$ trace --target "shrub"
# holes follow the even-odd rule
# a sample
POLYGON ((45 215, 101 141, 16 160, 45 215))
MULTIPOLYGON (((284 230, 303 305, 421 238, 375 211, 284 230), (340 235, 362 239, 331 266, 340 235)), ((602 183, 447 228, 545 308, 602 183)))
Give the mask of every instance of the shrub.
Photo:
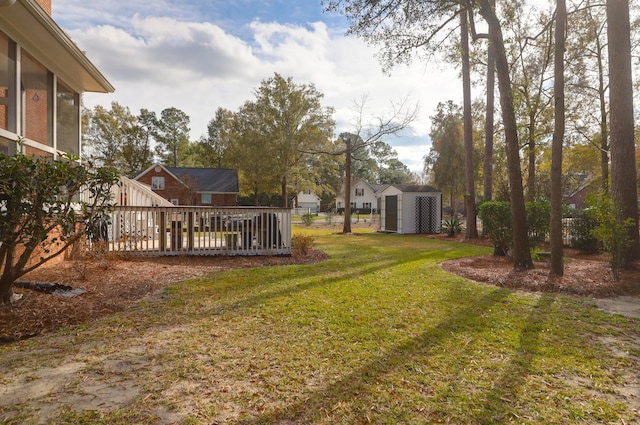
POLYGON ((608 196, 601 193, 588 198, 588 203, 591 207, 591 212, 597 221, 597 226, 593 229, 592 233, 602 244, 609 257, 609 262, 615 282, 620 280, 620 269, 624 267, 626 259, 623 251, 628 248, 631 242, 628 233, 629 227, 634 225, 633 219, 621 220, 619 216, 619 212, 615 210, 613 202, 608 196))
POLYGON ((446 219, 442 221, 441 232, 447 234, 450 238, 457 234, 461 233, 462 229, 462 221, 458 218, 454 218, 450 219, 446 219))
POLYGON ((600 248, 600 245, 598 240, 593 233, 598 224, 597 218, 593 215, 596 215, 589 209, 575 210, 571 219, 570 232, 570 246, 580 251, 581 252, 589 254, 598 252, 600 248))
POLYGON ((308 213, 306 214, 304 214, 301 218, 305 226, 309 227, 313 223, 314 215, 315 214, 308 213))
POLYGON ((312 235, 301 233, 297 233, 292 236, 292 252, 304 255, 308 254, 315 245, 315 241, 312 235))
MULTIPOLYGON (((483 232, 494 245, 494 255, 505 255, 510 251, 513 241, 511 218, 511 207, 509 202, 501 201, 494 202, 486 202, 480 205, 478 214, 482 221, 483 227, 483 232)), ((550 206, 547 200, 540 199, 526 204, 529 244, 530 248, 532 249, 545 241, 549 232, 550 222, 550 206)))
POLYGON ((490 241, 494 246, 494 255, 506 255, 512 243, 511 218, 510 203, 503 201, 497 201, 493 202, 486 202, 479 206, 478 215, 482 221, 483 233, 490 241))
POLYGON ((532 249, 544 242, 549 234, 550 230, 550 204, 548 200, 544 199, 538 199, 534 201, 529 202, 525 205, 527 217, 529 244, 530 248, 532 249))

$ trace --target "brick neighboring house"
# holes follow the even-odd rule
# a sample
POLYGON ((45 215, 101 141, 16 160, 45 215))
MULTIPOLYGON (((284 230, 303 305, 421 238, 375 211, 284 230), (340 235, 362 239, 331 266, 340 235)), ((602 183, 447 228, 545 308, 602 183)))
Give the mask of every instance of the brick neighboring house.
POLYGON ((175 167, 171 167, 155 164, 136 176, 135 180, 150 186, 151 190, 176 205, 195 206, 237 206, 237 198, 239 191, 239 187, 237 170, 230 169, 175 167))

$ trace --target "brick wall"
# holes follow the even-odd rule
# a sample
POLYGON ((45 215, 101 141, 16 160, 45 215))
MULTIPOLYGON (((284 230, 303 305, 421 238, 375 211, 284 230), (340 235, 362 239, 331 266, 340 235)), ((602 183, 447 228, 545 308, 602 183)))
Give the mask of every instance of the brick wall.
POLYGON ((52 14, 52 1, 50 0, 38 0, 38 2, 46 12, 50 15, 52 14))
POLYGON ((168 200, 179 199, 179 205, 198 206, 237 206, 237 201, 236 194, 212 194, 212 200, 211 204, 202 204, 202 198, 200 193, 194 193, 187 188, 183 183, 173 178, 173 176, 160 167, 160 171, 156 171, 154 168, 138 179, 140 182, 151 186, 153 177, 164 177, 165 186, 164 190, 152 190, 157 194, 168 200))

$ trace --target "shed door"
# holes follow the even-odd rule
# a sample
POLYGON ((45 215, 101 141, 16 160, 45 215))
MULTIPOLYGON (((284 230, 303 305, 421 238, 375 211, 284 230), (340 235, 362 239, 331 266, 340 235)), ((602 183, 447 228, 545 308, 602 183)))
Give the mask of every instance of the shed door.
POLYGON ((392 231, 397 231, 398 227, 398 199, 397 194, 393 196, 385 196, 385 230, 392 231))
POLYGON ((437 233, 437 200, 435 196, 417 196, 415 205, 416 233, 422 234, 437 233))

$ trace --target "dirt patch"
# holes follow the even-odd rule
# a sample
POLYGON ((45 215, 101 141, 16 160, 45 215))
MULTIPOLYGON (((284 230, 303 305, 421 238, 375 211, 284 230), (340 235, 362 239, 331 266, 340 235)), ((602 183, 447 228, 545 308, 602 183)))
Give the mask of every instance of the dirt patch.
POLYGON ((68 261, 56 264, 47 264, 21 278, 34 282, 48 282, 66 285, 84 290, 82 296, 68 297, 49 294, 25 288, 13 288, 16 293, 23 295, 22 299, 14 306, 0 307, 0 343, 5 343, 52 332, 62 327, 86 322, 127 308, 144 298, 160 296, 162 288, 174 282, 233 268, 312 263, 326 259, 327 255, 319 250, 311 250, 308 254, 295 253, 290 256, 212 257, 170 257, 119 259, 96 261, 68 261))

